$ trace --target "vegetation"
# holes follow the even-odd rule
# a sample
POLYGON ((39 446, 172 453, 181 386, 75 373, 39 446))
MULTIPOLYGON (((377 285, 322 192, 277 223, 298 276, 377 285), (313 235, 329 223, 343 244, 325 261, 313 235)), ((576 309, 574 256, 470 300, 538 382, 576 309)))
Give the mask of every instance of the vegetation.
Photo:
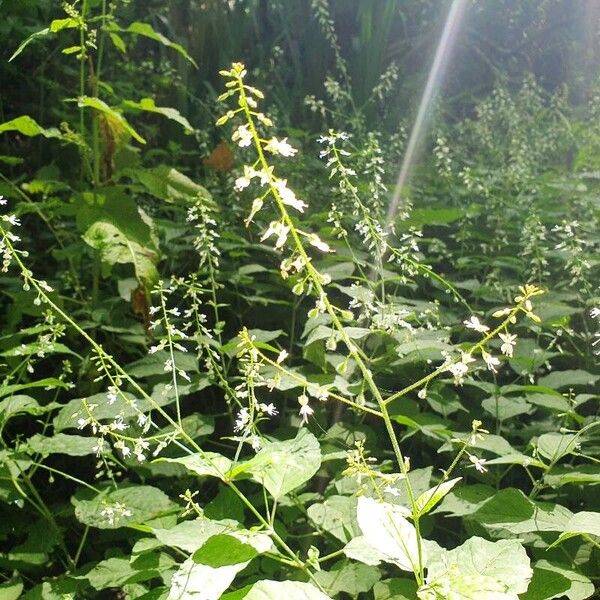
POLYGON ((60 5, 39 0, 6 0, 2 5, 2 94, 0 100, 0 227, 2 330, 0 340, 0 600, 107 598, 186 600, 458 599, 496 600, 594 597, 600 578, 600 433, 598 425, 600 330, 600 87, 593 77, 594 51, 580 31, 584 20, 593 29, 593 3, 496 1, 469 3, 461 39, 409 185, 400 190, 398 210, 389 210, 418 95, 446 14, 439 2, 380 0, 254 0, 206 1, 77 0, 60 5))

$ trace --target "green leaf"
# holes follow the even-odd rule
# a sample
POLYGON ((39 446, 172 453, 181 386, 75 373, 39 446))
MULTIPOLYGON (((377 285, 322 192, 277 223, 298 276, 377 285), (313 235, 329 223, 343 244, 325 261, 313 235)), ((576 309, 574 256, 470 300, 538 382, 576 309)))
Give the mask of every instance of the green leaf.
POLYGON ((435 513, 448 513, 449 516, 459 517, 463 517, 474 513, 497 492, 495 489, 489 486, 482 484, 473 484, 475 485, 461 486, 460 488, 453 490, 445 497, 435 513))
POLYGON ((158 281, 159 275, 155 265, 158 261, 158 257, 154 249, 143 246, 137 242, 128 238, 118 226, 112 222, 104 221, 97 221, 88 228, 83 237, 84 241, 89 245, 99 251, 102 262, 112 266, 118 263, 123 264, 133 264, 137 278, 150 286, 158 281))
POLYGON ((60 138, 63 136, 58 129, 54 128, 45 129, 38 124, 34 119, 27 115, 24 115, 0 124, 0 134, 9 131, 16 131, 28 137, 33 137, 41 135, 47 138, 60 138))
POLYGON ((219 534, 208 538, 200 548, 196 551, 192 557, 195 563, 212 567, 216 569, 240 563, 247 563, 260 553, 262 547, 267 551, 271 545, 271 541, 269 537, 265 535, 265 544, 256 548, 257 544, 245 543, 233 535, 219 534))
POLYGON ((433 555, 427 565, 427 574, 426 583, 422 588, 420 597, 443 598, 451 597, 457 600, 518 600, 518 595, 526 591, 533 573, 528 556, 520 543, 515 540, 503 540, 491 542, 478 537, 472 537, 461 546, 450 551, 441 549, 433 555), (432 595, 425 596, 425 589, 432 595))
MULTIPOLYGON (((363 496, 358 497, 357 520, 365 541, 377 551, 385 561, 394 564, 403 570, 417 572, 419 568, 417 536, 414 526, 405 518, 409 513, 408 509, 363 496)), ((423 560, 426 564, 425 552, 423 548, 423 560)))
POLYGON ((385 560, 385 557, 374 548, 363 535, 359 535, 348 542, 344 548, 344 554, 349 558, 375 567, 385 560))
POLYGON ((136 179, 142 184, 149 194, 155 197, 170 203, 179 203, 184 205, 188 205, 195 202, 199 199, 206 203, 213 204, 210 193, 204 188, 176 169, 165 165, 159 165, 159 166, 147 169, 129 169, 123 173, 136 179))
POLYGON ((135 131, 123 116, 123 115, 108 105, 102 100, 96 97, 82 96, 77 99, 78 106, 91 108, 100 112, 115 122, 126 131, 137 141, 142 144, 146 143, 145 139, 135 131))
POLYGON ((416 499, 415 506, 416 510, 419 515, 424 515, 430 512, 452 489, 463 477, 459 477, 442 483, 430 489, 422 494, 416 499))
POLYGON ((563 434, 556 432, 550 432, 540 436, 537 441, 537 450, 540 455, 552 462, 556 462, 563 457, 574 452, 577 448, 579 436, 572 434, 563 434))
POLYGON ((63 29, 72 28, 77 28, 81 25, 78 20, 70 17, 62 19, 56 19, 52 21, 49 27, 41 30, 32 34, 25 39, 9 59, 8 62, 10 62, 16 58, 29 44, 35 40, 46 36, 52 33, 57 33, 63 29))
POLYGON ((7 385, 5 386, 0 386, 0 397, 8 396, 20 391, 33 388, 39 388, 41 387, 50 389, 59 388, 65 389, 69 386, 65 382, 55 378, 46 378, 44 379, 38 380, 28 383, 7 385))
POLYGON ((156 106, 154 99, 150 98, 144 98, 137 102, 127 100, 123 102, 123 106, 127 109, 138 110, 160 114, 169 119, 178 123, 183 126, 186 132, 192 132, 193 129, 188 120, 180 114, 180 112, 174 108, 168 107, 162 107, 156 106))
POLYGON ((114 529, 127 526, 140 525, 149 520, 171 512, 178 507, 163 492, 153 486, 141 485, 121 488, 120 489, 101 493, 90 499, 79 499, 74 496, 71 501, 75 508, 75 516, 82 524, 101 529, 114 529))
POLYGON ((20 597, 24 587, 22 581, 19 579, 13 579, 0 585, 0 600, 16 600, 20 597))
POLYGON ((500 421, 504 421, 513 417, 528 413, 532 411, 531 405, 525 399, 520 397, 513 398, 509 397, 498 396, 486 398, 482 402, 482 406, 487 412, 500 421))
POLYGON ((355 497, 334 495, 329 497, 322 503, 317 503, 310 506, 307 512, 309 517, 318 527, 334 536, 342 542, 346 543, 360 534, 360 532, 356 518, 357 502, 355 497))
POLYGON ((389 579, 375 583, 373 590, 373 594, 374 600, 412 600, 416 598, 417 588, 416 584, 413 580, 401 579, 389 579))
POLYGON ((84 456, 95 453, 98 440, 93 437, 87 437, 75 435, 69 435, 61 433, 57 433, 51 437, 46 437, 40 434, 37 434, 27 440, 26 444, 32 453, 39 453, 45 456, 52 454, 65 454, 71 456, 84 456))
POLYGON ((600 537, 600 512, 583 511, 573 514, 571 517, 565 524, 561 534, 555 543, 557 544, 562 542, 565 540, 579 535, 600 537))
POLYGON ((194 60, 181 45, 173 42, 160 33, 155 31, 150 24, 139 22, 132 22, 127 29, 121 29, 115 24, 111 24, 110 28, 113 31, 118 31, 124 33, 130 33, 143 36, 158 42, 167 47, 174 49, 196 67, 198 66, 194 60))
POLYGON ((574 370, 554 371, 538 380, 539 385, 557 389, 563 389, 576 386, 592 386, 600 379, 600 375, 595 375, 586 371, 579 369, 574 370))
POLYGON ((279 499, 308 481, 318 470, 321 464, 322 457, 318 441, 312 433, 305 429, 301 429, 294 440, 267 442, 255 457, 232 468, 229 475, 234 478, 243 473, 249 473, 253 479, 264 486, 274 499, 279 499))
POLYGON ((328 595, 335 597, 341 593, 345 593, 355 597, 359 594, 367 593, 380 578, 380 573, 377 568, 365 564, 353 563, 348 564, 340 563, 328 571, 321 570, 314 574, 315 579, 328 595))
POLYGON ((13 395, 10 397, 0 401, 0 426, 4 425, 6 422, 14 416, 21 414, 41 415, 61 405, 53 403, 46 406, 40 406, 34 398, 24 395, 13 395))
POLYGON ((568 509, 556 504, 532 501, 519 490, 512 488, 506 488, 499 491, 472 514, 471 518, 492 530, 503 529, 516 535, 529 532, 544 531, 562 531, 572 514, 568 509))
POLYGON ((176 458, 159 458, 155 462, 165 462, 181 464, 191 472, 199 476, 207 476, 219 478, 224 481, 227 480, 227 474, 231 468, 232 462, 230 459, 218 453, 210 452, 203 452, 176 458))
POLYGON ((278 581, 262 580, 250 586, 238 591, 229 593, 222 596, 222 600, 327 600, 331 600, 331 598, 317 589, 313 584, 294 581, 278 581))
MULTIPOLYGON (((191 558, 186 560, 172 577, 168 600, 217 600, 228 588, 238 572, 244 569, 250 561, 248 548, 243 548, 248 545, 227 535, 220 535, 205 555, 200 550, 191 558), (197 562, 195 558, 199 551, 204 560, 225 563, 224 565, 215 567, 197 562), (232 558, 239 557, 242 561, 229 564, 224 558, 231 550, 232 558), (220 552, 216 551, 216 546, 220 547, 220 552), (217 556, 215 552, 221 556, 217 556)), ((267 551, 271 546, 271 539, 264 534, 257 534, 262 539, 255 537, 252 544, 255 555, 267 551)), ((253 537, 247 537, 249 542, 253 537)))
POLYGON ((165 553, 145 555, 142 559, 132 561, 129 557, 123 558, 115 557, 101 561, 84 576, 95 590, 103 590, 109 588, 120 588, 129 583, 141 582, 159 578, 164 573, 170 570, 175 563, 173 559, 165 553))
POLYGON ((180 549, 189 553, 193 553, 204 544, 207 540, 213 536, 233 532, 239 530, 239 526, 235 521, 229 520, 223 520, 219 521, 200 517, 194 520, 184 521, 168 529, 160 528, 153 528, 153 533, 160 542, 167 546, 180 549))
POLYGON ((550 600, 556 598, 567 598, 571 600, 584 600, 594 594, 595 586, 586 576, 572 569, 566 565, 540 559, 534 566, 533 578, 526 593, 520 596, 521 600, 550 600))

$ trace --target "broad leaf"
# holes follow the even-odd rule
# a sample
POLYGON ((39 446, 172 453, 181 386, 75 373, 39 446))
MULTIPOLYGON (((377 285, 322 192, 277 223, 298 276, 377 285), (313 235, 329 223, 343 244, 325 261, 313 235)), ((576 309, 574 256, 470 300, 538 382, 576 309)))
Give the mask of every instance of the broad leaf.
MULTIPOLYGON (((358 498, 357 520, 365 541, 377 551, 385 561, 396 565, 401 569, 409 571, 418 572, 419 568, 419 548, 415 528, 406 517, 410 511, 399 506, 377 501, 377 500, 362 496, 358 498)), ((422 548, 422 561, 426 563, 424 548, 422 548)))
POLYGON ((322 457, 318 441, 312 433, 305 429, 301 429, 294 440, 267 442, 255 457, 232 468, 230 474, 232 478, 247 473, 251 475, 254 480, 263 485, 274 498, 278 499, 307 482, 319 469, 322 457))
POLYGON ((70 500, 75 507, 75 516, 82 524, 101 529, 115 529, 121 527, 140 524, 164 514, 170 513, 178 507, 163 492, 155 487, 145 485, 141 486, 122 487, 116 490, 100 494, 90 499, 79 499, 75 496, 70 500))
POLYGON ((78 106, 91 108, 100 112, 103 114, 114 123, 125 131, 138 142, 142 144, 146 143, 145 139, 135 131, 131 125, 127 121, 122 114, 108 105, 102 100, 96 97, 82 96, 77 99, 78 106))
POLYGON ((339 539, 341 542, 346 543, 360 534, 356 518, 357 503, 356 498, 349 496, 341 496, 336 495, 328 497, 323 503, 318 503, 311 505, 308 509, 308 516, 318 527, 339 539))
POLYGON ((150 98, 142 98, 138 103, 130 100, 123 101, 123 106, 128 109, 134 110, 138 110, 160 114, 165 117, 182 125, 187 133, 194 130, 187 119, 181 115, 179 111, 174 108, 168 107, 162 107, 156 106, 154 99, 150 98))
POLYGON ((16 131, 21 134, 30 137, 41 135, 47 138, 59 138, 63 136, 58 129, 54 128, 46 129, 42 127, 32 118, 26 115, 24 115, 0 124, 0 134, 9 131, 16 131))
POLYGON ((263 580, 241 590, 224 595, 221 600, 326 600, 331 600, 331 598, 319 590, 313 584, 294 581, 277 581, 263 580))
POLYGON ((419 515, 424 515, 430 512, 450 491, 462 478, 460 477, 441 483, 420 495, 416 500, 415 506, 419 515))
POLYGON ((442 549, 433 555, 428 563, 426 583, 419 591, 419 598, 425 600, 451 597, 456 600, 518 600, 518 595, 526 591, 533 573, 528 556, 520 543, 514 540, 501 540, 497 542, 490 542, 478 537, 472 537, 461 546, 450 551, 442 549))

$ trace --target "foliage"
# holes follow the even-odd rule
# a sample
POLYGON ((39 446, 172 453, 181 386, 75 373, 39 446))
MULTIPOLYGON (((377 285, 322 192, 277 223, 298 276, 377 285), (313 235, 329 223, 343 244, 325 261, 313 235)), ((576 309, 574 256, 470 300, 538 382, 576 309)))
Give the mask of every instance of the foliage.
MULTIPOLYGON (((174 3, 169 12, 159 3, 84 1, 53 7, 27 0, 0 27, 18 36, 2 70, 18 79, 18 63, 45 54, 38 98, 29 87, 3 100, 0 244, 4 319, 0 347, 0 541, 0 599, 71 598, 310 600, 332 599, 588 599, 598 583, 600 531, 598 413, 600 318, 597 148, 599 100, 593 86, 584 104, 566 86, 549 89, 531 73, 522 73, 517 85, 507 62, 492 89, 463 101, 458 110, 440 100, 427 146, 430 150, 393 218, 386 215, 406 137, 392 97, 409 93, 415 83, 398 75, 408 53, 392 41, 397 30, 428 31, 436 10, 430 3, 300 1, 288 14, 282 2, 174 3), (232 38, 203 63, 198 50, 222 26, 251 37, 245 24, 251 20, 266 41, 278 22, 287 50, 257 51, 246 68, 232 38), (199 11, 207 14, 203 44, 183 44, 176 27, 199 11), (307 59, 315 71, 296 70, 298 46, 308 47, 317 40, 307 59), (318 27, 291 35, 302 14, 318 27), (207 85, 200 90, 191 83, 197 67, 207 85)), ((503 1, 510 22, 533 27, 546 2, 527 9, 503 1)))

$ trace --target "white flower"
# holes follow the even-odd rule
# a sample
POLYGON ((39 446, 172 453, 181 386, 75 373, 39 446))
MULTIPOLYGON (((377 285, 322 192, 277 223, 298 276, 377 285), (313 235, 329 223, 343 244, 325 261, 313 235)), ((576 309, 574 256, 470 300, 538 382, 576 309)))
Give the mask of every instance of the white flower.
POLYGON ((287 187, 287 180, 280 179, 276 179, 273 183, 274 187, 276 188, 283 203, 294 208, 300 212, 303 212, 307 205, 306 203, 296 197, 294 192, 287 187))
POLYGON ((117 399, 117 395, 118 391, 116 387, 114 386, 109 386, 107 393, 107 396, 108 404, 111 405, 115 403, 117 399))
POLYGON ((472 329, 478 332, 483 333, 489 331, 489 327, 481 323, 477 316, 471 316, 470 320, 465 320, 464 323, 467 328, 472 329))
POLYGON ((276 360, 277 364, 281 364, 288 356, 289 354, 284 348, 279 354, 276 360))
POLYGON ((458 362, 450 364, 447 368, 452 374, 454 376, 455 384, 462 385, 463 380, 469 369, 468 364, 476 360, 469 354, 465 353, 461 351, 461 360, 458 362))
POLYGON ((252 142, 252 135, 249 130, 247 125, 240 125, 237 129, 232 136, 232 140, 238 144, 238 146, 243 147, 249 146, 252 142))
POLYGON ((7 204, 7 200, 6 200, 3 195, 2 197, 0 194, 0 205, 5 205, 7 204))
POLYGON ((276 139, 278 138, 272 137, 265 146, 265 150, 270 152, 274 154, 278 154, 285 157, 290 157, 294 156, 298 151, 287 142, 287 138, 284 138, 281 140, 276 139))
POLYGON ((591 309, 590 314, 590 315, 592 318, 596 318, 600 317, 600 309, 599 307, 595 307, 591 309))
POLYGON ((326 243, 321 240, 316 234, 313 234, 310 239, 310 244, 320 250, 324 252, 330 252, 331 250, 330 246, 326 243))
POLYGON ((505 333, 507 334, 499 333, 499 336, 503 343, 500 348, 502 353, 508 357, 513 357, 513 350, 516 343, 517 336, 515 334, 505 333))
POLYGON ((20 226, 21 224, 20 220, 16 217, 17 216, 12 214, 10 215, 2 215, 2 220, 3 220, 9 223, 14 226, 20 226))
POLYGON ((278 414, 278 412, 275 406, 271 403, 267 404, 261 403, 260 406, 260 410, 270 416, 274 416, 278 414))
POLYGON ((249 422, 250 418, 249 412, 247 407, 243 407, 238 413, 235 424, 234 429, 235 431, 239 432, 245 429, 249 422))
POLYGON ((237 178, 234 185, 235 190, 239 192, 249 186, 253 178, 257 177, 259 175, 257 171, 251 166, 245 165, 243 175, 237 178))
POLYGON ((499 359, 493 356, 484 350, 482 350, 482 357, 486 364, 487 368, 491 371, 495 373, 497 372, 497 367, 500 363, 499 359))
POLYGON ((273 235, 276 235, 277 239, 275 245, 275 249, 280 249, 286 242, 290 227, 285 225, 283 222, 275 221, 270 223, 268 228, 265 232, 260 239, 261 242, 264 241, 273 235))
POLYGON ((309 399, 306 394, 302 394, 298 397, 298 401, 300 405, 299 415, 302 417, 302 425, 308 423, 308 417, 314 413, 313 409, 308 405, 309 399))
POLYGON ((427 396, 427 388, 422 388, 417 394, 418 398, 423 399, 425 399, 427 396))
POLYGON ((256 435, 252 435, 250 440, 251 446, 255 452, 257 452, 261 449, 261 445, 262 446, 260 437, 256 435))
POLYGON ((473 455, 469 455, 469 459, 471 463, 473 463, 475 469, 481 473, 485 473, 488 469, 484 466, 487 462, 486 459, 481 459, 473 455))

